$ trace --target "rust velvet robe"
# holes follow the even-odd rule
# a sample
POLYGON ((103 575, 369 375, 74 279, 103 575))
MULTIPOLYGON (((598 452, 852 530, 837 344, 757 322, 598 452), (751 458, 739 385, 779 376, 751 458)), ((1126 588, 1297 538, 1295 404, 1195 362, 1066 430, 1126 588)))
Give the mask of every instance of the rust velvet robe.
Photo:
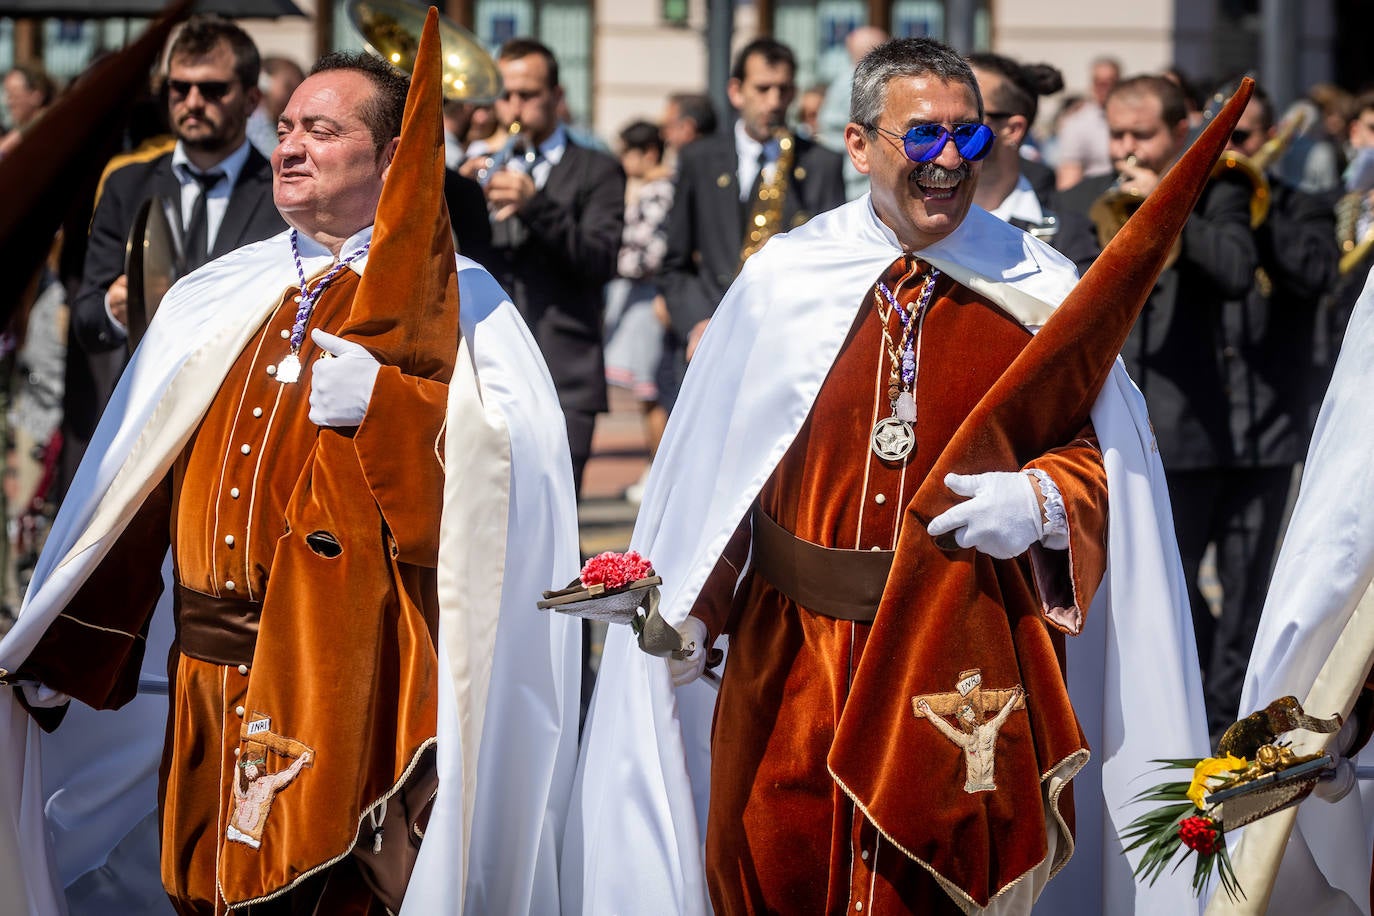
MULTIPOLYGON (((942 276, 925 327, 917 385, 916 448, 904 467, 874 458, 867 431, 888 412, 881 321, 869 295, 802 428, 760 493, 758 507, 797 537, 829 548, 898 550, 878 617, 871 626, 812 614, 752 572, 734 588, 749 543, 746 519, 692 608, 713 634, 729 634, 731 649, 714 722, 706 865, 713 905, 718 913, 805 912, 960 912, 950 895, 980 904, 1044 860, 1047 853, 1044 797, 1058 792, 1040 781, 1061 762, 1081 765, 1085 746, 1063 682, 1061 628, 1076 631, 1105 570, 1106 476, 1092 431, 1031 463, 1049 474, 1063 495, 1071 539, 1067 553, 1034 548, 1026 557, 1004 562, 964 549, 954 556, 969 574, 940 580, 959 589, 930 595, 917 538, 931 541, 918 524, 906 533, 907 503, 963 417, 1030 338, 1019 322, 942 276), (913 697, 952 691, 961 671, 981 668, 985 689, 1026 688, 1026 707, 1014 710, 996 739, 996 791, 967 793, 963 752, 913 712, 913 697), (942 888, 916 859, 937 869, 955 886, 942 888)), ((1066 792, 1056 802, 1071 831, 1071 802, 1066 792)), ((1067 837, 1057 845, 1056 868, 1072 849, 1067 837)))
MULTIPOLYGON (((182 912, 222 912, 225 905, 273 897, 348 855, 359 839, 362 870, 346 870, 341 885, 328 890, 363 908, 374 893, 396 906, 401 888, 387 882, 385 862, 413 863, 419 817, 433 795, 432 752, 436 713, 435 578, 443 470, 437 446, 443 426, 448 385, 383 365, 361 427, 323 432, 308 420, 309 364, 321 354, 306 335, 301 382, 283 386, 266 371, 286 354, 298 291, 292 287, 238 357, 165 486, 157 488, 23 666, 21 672, 97 708, 116 708, 134 696, 148 619, 162 588, 158 567, 170 543, 179 586, 226 602, 239 627, 257 628, 252 657, 208 660, 185 655, 175 643, 168 663, 172 697, 162 772, 162 868, 164 885, 182 912), (234 785, 247 785, 240 759, 252 756, 269 775, 285 771, 304 747, 311 757, 269 800, 258 847, 226 837, 234 811, 234 785), (317 531, 330 531, 343 550, 331 557, 305 539, 317 531), (357 496, 349 511, 314 497, 328 490, 357 496), (385 854, 368 863, 377 832, 374 823, 386 823, 385 854), (246 728, 265 719, 271 741, 246 728)), ((317 303, 309 325, 337 332, 347 316, 359 278, 352 270, 341 273, 317 303)), ((325 899, 328 912, 349 912, 340 905, 325 899)))

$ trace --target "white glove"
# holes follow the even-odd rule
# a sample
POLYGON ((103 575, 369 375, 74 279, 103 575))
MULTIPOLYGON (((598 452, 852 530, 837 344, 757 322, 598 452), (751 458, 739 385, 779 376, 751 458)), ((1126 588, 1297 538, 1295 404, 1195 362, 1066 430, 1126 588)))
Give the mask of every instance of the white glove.
POLYGON ((1333 758, 1335 762, 1334 774, 1332 778, 1319 780, 1314 786, 1312 794, 1328 803, 1336 803, 1343 799, 1356 784, 1356 769, 1353 762, 1346 756, 1354 743, 1359 731, 1359 722, 1355 717, 1348 718, 1327 751, 1333 758))
POLYGON ((932 537, 952 532, 959 547, 972 548, 997 559, 1007 559, 1021 555, 1033 544, 1040 541, 1044 530, 1043 516, 1031 479, 1022 472, 991 472, 977 475, 947 474, 944 483, 957 495, 971 497, 933 519, 927 529, 932 537))
POLYGON ((25 700, 31 708, 55 708, 71 702, 71 697, 46 686, 42 684, 26 683, 20 685, 25 700))
POLYGON ((315 362, 311 371, 311 380, 309 420, 319 426, 338 427, 356 427, 363 422, 381 365, 365 347, 317 329, 311 331, 312 340, 326 352, 336 358, 321 358, 315 362))
POLYGON ((706 643, 708 638, 708 632, 705 622, 689 614, 684 621, 676 628, 682 639, 682 649, 691 653, 687 658, 680 660, 670 657, 666 659, 674 687, 681 687, 698 679, 704 671, 709 647, 706 643))

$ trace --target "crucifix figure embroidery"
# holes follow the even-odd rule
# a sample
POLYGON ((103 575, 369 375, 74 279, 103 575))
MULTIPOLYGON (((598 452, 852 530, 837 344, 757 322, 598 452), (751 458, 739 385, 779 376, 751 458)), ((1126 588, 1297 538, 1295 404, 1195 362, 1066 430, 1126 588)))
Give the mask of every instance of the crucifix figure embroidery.
POLYGON ((1011 688, 982 690, 981 669, 970 669, 959 674, 955 692, 913 697, 913 706, 916 718, 925 718, 949 740, 964 751, 966 766, 965 791, 971 794, 996 789, 994 777, 996 743, 1001 728, 1015 708, 1024 708, 1025 691, 1019 684, 1011 688), (953 716, 958 723, 958 728, 948 722, 945 716, 953 716), (996 711, 989 721, 985 717, 996 711))
POLYGON ((245 844, 255 849, 260 848, 266 821, 276 795, 293 782, 302 769, 313 765, 314 752, 298 741, 270 732, 270 719, 263 717, 244 724, 242 730, 243 736, 252 735, 242 752, 233 781, 234 805, 226 831, 227 840, 245 844), (269 750, 293 761, 285 768, 270 774, 267 770, 267 754, 269 750))

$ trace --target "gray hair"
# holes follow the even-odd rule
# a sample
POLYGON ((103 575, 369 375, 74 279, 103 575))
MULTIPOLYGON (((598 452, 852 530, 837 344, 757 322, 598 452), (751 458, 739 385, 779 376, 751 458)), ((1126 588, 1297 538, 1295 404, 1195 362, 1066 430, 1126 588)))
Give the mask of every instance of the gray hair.
POLYGON ((888 41, 866 54, 856 66, 851 91, 850 120, 871 130, 885 109, 887 88, 891 80, 904 77, 933 76, 945 82, 961 83, 969 87, 977 103, 979 120, 983 117, 983 102, 975 77, 968 63, 957 53, 942 43, 926 38, 901 38, 888 41))

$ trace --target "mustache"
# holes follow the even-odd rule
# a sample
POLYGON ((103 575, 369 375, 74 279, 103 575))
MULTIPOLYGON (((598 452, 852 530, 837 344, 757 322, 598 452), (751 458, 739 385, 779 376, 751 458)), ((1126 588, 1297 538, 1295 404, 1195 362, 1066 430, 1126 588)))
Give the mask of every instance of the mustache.
POLYGON ((961 161, 958 167, 951 169, 946 168, 934 162, 921 163, 911 174, 910 179, 918 183, 957 181, 961 182, 969 177, 972 169, 970 164, 966 161, 961 161))

